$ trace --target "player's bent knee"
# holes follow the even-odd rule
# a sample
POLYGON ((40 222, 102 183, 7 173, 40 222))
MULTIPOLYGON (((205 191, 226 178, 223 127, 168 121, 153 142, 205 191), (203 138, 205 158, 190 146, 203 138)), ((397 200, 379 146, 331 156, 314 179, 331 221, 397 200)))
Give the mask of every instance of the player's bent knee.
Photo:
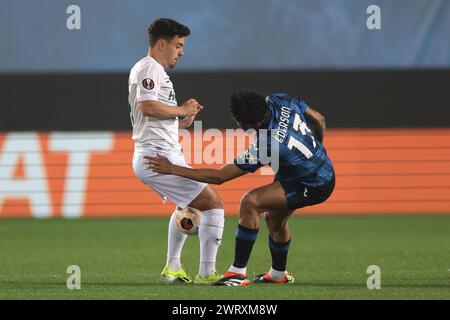
POLYGON ((204 210, 217 209, 223 209, 224 205, 223 201, 217 193, 208 186, 207 186, 194 201, 191 202, 190 206, 194 207, 202 211, 204 210))
POLYGON ((241 207, 245 207, 245 208, 253 210, 257 210, 258 208, 258 200, 257 196, 254 192, 250 191, 246 193, 245 193, 241 200, 241 207))

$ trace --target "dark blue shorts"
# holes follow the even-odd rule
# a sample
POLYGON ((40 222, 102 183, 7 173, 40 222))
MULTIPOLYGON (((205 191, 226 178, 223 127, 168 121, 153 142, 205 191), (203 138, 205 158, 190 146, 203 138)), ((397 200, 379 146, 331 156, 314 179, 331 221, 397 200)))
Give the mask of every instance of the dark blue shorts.
POLYGON ((300 183, 296 182, 280 181, 276 179, 274 181, 279 181, 285 191, 287 200, 288 208, 291 210, 314 205, 319 204, 323 202, 329 198, 333 191, 335 186, 335 175, 333 175, 332 179, 321 186, 313 187, 306 186, 300 183))

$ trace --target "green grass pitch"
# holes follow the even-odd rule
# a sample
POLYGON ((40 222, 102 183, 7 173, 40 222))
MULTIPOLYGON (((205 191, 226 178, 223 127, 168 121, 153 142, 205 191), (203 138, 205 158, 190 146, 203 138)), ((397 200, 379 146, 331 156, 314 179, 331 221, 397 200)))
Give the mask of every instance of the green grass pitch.
MULTIPOLYGON (((294 216, 289 222, 293 236, 288 261, 288 269, 295 277, 296 283, 292 285, 252 285, 248 287, 236 288, 179 284, 167 285, 159 283, 159 274, 165 262, 166 248, 167 218, 132 218, 63 220, 0 219, 0 299, 253 299, 450 299, 450 215, 436 216, 294 216), (68 265, 78 265, 81 269, 81 290, 67 290, 66 285, 68 265), (368 265, 378 265, 381 269, 381 290, 369 290, 365 284, 369 276, 366 272, 368 265)), ((268 249, 266 227, 262 226, 248 266, 249 274, 264 272, 270 267, 270 254, 268 249)), ((234 237, 237 221, 236 217, 227 217, 222 246, 219 251, 217 267, 219 271, 225 271, 233 260, 234 250, 234 237)), ((198 270, 199 245, 197 236, 191 236, 186 243, 182 259, 185 269, 194 276, 198 270)))

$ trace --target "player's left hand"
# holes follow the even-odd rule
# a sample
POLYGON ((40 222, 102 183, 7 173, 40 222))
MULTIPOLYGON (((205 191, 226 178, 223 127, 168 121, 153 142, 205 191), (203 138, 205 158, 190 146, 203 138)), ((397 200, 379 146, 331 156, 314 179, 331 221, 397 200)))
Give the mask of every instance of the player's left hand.
POLYGON ((169 174, 171 173, 172 165, 170 161, 165 157, 161 156, 158 153, 157 156, 152 157, 150 156, 144 156, 145 162, 147 165, 147 167, 155 172, 163 174, 169 174))

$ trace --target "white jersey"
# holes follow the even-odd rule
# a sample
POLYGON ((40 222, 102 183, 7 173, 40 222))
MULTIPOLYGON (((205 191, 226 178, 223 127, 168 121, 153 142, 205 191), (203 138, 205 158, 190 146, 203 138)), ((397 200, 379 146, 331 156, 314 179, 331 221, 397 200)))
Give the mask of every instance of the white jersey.
POLYGON ((178 141, 178 118, 164 120, 152 117, 143 116, 137 105, 139 101, 154 100, 176 107, 177 103, 172 82, 162 66, 150 56, 146 56, 134 65, 130 72, 129 79, 129 93, 128 100, 131 110, 130 115, 133 131, 132 139, 134 140, 136 148, 151 148, 175 150, 182 150, 178 141))

